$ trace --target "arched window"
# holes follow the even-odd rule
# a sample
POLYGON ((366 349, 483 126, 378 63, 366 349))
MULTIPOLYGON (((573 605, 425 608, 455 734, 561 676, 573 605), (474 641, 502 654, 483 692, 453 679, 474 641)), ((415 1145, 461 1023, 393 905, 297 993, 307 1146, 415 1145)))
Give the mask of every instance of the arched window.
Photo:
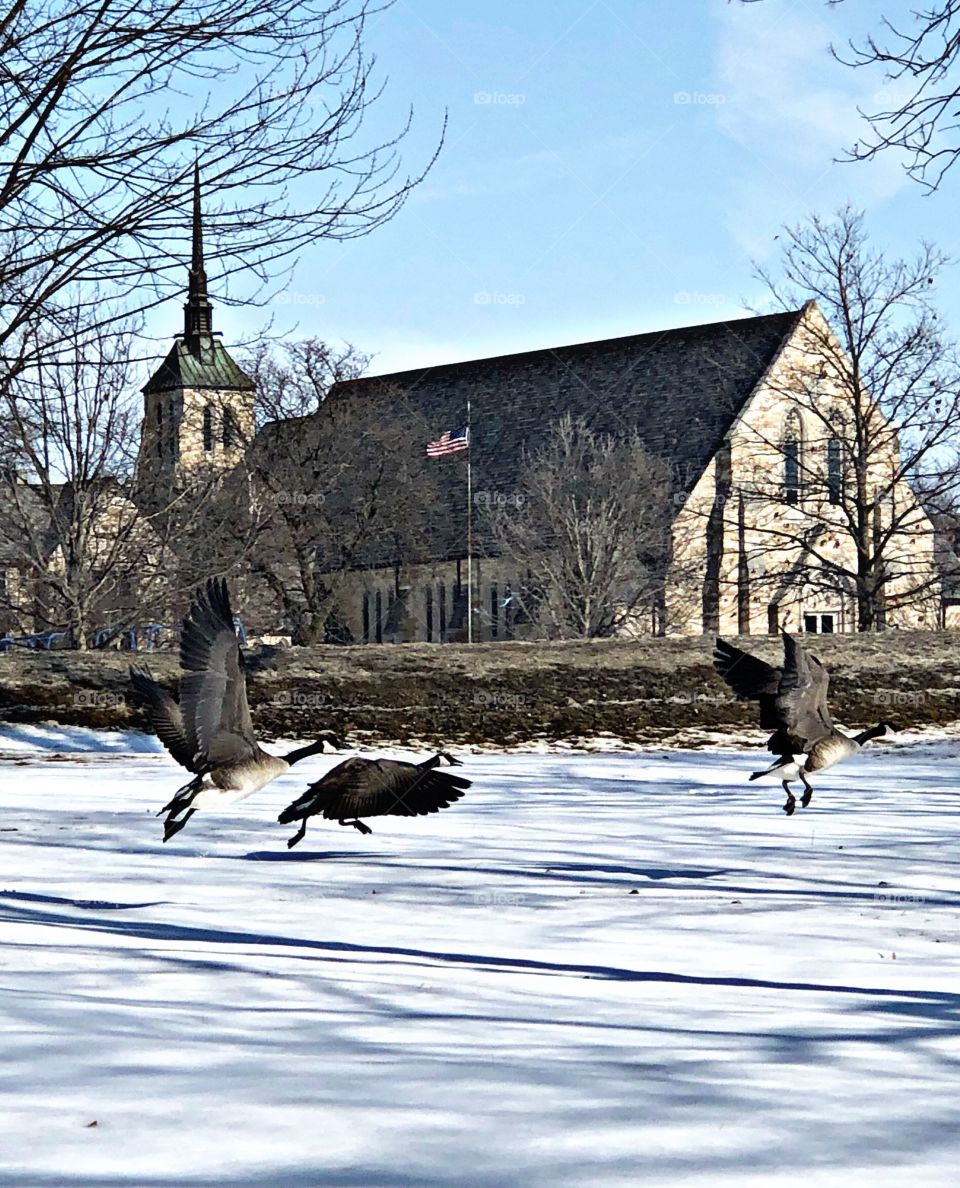
POLYGON ((827 444, 827 490, 829 503, 836 506, 841 502, 842 490, 842 460, 841 443, 838 437, 832 435, 827 444))
POLYGON ((802 490, 803 440, 802 423, 798 413, 794 409, 786 419, 782 444, 783 466, 783 479, 784 498, 787 504, 799 504, 802 490))
POLYGON ((158 459, 162 460, 164 455, 164 411, 162 403, 159 399, 156 405, 156 437, 155 446, 158 459))
POLYGON ((203 448, 205 452, 211 452, 213 448, 214 435, 213 424, 214 411, 212 404, 208 404, 204 407, 203 414, 203 448))
POLYGON ((239 428, 234 414, 232 409, 227 408, 224 413, 222 429, 222 443, 225 450, 231 450, 239 443, 239 428))
POLYGON ((167 425, 168 443, 169 453, 175 462, 179 456, 179 446, 174 401, 172 397, 168 402, 167 417, 167 425))
POLYGON ((375 640, 378 644, 383 642, 382 626, 383 622, 383 599, 381 590, 377 590, 375 598, 375 640))

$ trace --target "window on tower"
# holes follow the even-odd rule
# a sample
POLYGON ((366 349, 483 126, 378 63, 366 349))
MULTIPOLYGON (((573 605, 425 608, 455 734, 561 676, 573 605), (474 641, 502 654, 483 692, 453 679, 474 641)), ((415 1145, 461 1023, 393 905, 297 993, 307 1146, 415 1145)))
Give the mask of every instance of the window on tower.
POLYGON ((155 448, 158 459, 162 460, 164 455, 164 441, 163 437, 164 427, 164 411, 162 402, 158 400, 156 407, 156 433, 155 448))
POLYGON ((236 419, 232 410, 227 408, 224 413, 222 428, 222 443, 225 450, 230 450, 236 447, 239 442, 239 428, 236 419))
POLYGON ((203 425, 202 429, 203 437, 203 450, 208 453, 213 450, 214 434, 213 424, 214 416, 213 405, 207 404, 204 409, 203 414, 203 425))

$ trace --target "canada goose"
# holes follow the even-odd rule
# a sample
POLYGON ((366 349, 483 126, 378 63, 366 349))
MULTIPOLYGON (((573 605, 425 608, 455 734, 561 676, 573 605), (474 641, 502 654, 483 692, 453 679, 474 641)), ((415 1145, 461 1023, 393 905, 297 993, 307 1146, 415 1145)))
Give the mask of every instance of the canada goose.
POLYGON ((856 754, 864 743, 899 728, 888 722, 882 722, 855 736, 846 735, 834 725, 827 706, 828 673, 817 658, 807 653, 804 647, 784 630, 783 634, 784 666, 777 668, 719 638, 714 651, 714 665, 720 675, 741 700, 757 700, 760 706, 760 726, 775 730, 768 742, 768 749, 779 758, 769 769, 752 773, 750 780, 771 776, 780 779, 787 796, 784 812, 792 816, 797 804, 788 784, 799 779, 805 785, 801 805, 809 806, 813 790, 806 775, 822 770, 856 754))
POLYGON ((450 765, 463 765, 444 751, 418 764, 394 760, 352 757, 333 768, 279 815, 278 821, 284 824, 302 820, 301 828, 287 843, 288 849, 294 846, 305 836, 307 819, 317 813, 342 825, 351 825, 366 835, 373 831, 358 818, 376 815, 416 816, 436 812, 458 800, 471 785, 471 780, 434 770, 444 758, 450 765))
POLYGON ((178 791, 159 813, 168 813, 164 825, 164 842, 181 830, 197 809, 239 799, 259 790, 295 763, 323 751, 325 744, 335 749, 342 744, 329 732, 314 742, 278 758, 262 750, 256 741, 247 700, 243 658, 236 635, 226 580, 211 579, 193 601, 181 633, 179 703, 154 681, 148 669, 129 668, 135 694, 145 707, 154 731, 173 758, 196 777, 178 791))

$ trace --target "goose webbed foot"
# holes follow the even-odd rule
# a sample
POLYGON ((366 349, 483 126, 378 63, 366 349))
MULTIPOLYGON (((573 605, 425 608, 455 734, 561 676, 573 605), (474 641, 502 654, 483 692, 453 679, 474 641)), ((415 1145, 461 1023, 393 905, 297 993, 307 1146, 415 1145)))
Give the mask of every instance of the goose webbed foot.
POLYGON ((304 818, 300 828, 294 836, 287 841, 287 848, 291 849, 301 841, 305 835, 306 832, 307 822, 304 818))
POLYGON ((351 820, 340 819, 338 823, 342 826, 352 826, 358 830, 362 834, 372 834, 372 829, 361 821, 355 819, 351 820))
POLYGON ((786 815, 791 816, 794 814, 796 807, 796 799, 790 790, 788 782, 784 780, 782 783, 783 789, 788 799, 782 809, 786 815))
POLYGON ((196 810, 190 808, 183 816, 176 820, 168 818, 164 823, 164 834, 163 841, 166 842, 182 830, 190 818, 196 810))

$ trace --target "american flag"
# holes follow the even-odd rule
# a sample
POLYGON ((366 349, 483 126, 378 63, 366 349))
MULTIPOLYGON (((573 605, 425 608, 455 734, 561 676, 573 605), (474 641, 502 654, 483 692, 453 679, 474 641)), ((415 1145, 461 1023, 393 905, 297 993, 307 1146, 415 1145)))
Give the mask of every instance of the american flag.
POLYGON ((426 453, 429 458, 438 458, 469 448, 469 428, 464 426, 454 430, 445 432, 438 440, 426 443, 426 453))

